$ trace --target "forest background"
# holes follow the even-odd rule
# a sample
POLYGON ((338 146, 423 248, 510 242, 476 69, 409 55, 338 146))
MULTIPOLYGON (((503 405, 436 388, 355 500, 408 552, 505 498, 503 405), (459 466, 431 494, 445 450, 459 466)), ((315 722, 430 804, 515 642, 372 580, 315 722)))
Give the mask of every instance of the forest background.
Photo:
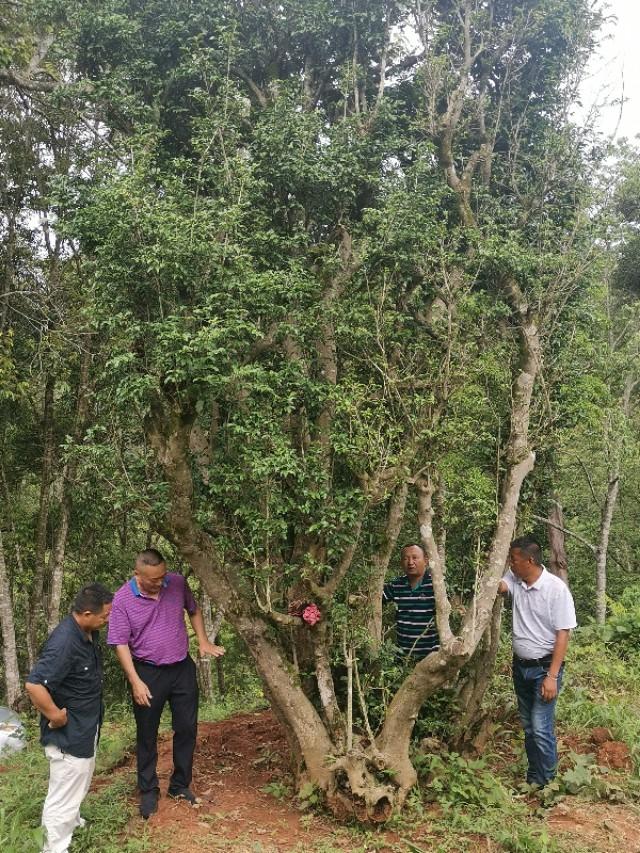
MULTIPOLYGON (((230 649, 222 666, 231 693, 267 697, 299 762, 292 770, 298 792, 313 790, 336 815, 383 822, 404 806, 419 774, 415 737, 438 732, 461 752, 492 724, 490 678, 501 652, 501 606, 495 594, 512 536, 527 531, 548 544, 548 566, 569 579, 582 623, 599 625, 584 635, 605 656, 623 654, 630 680, 640 631, 638 390, 640 379, 640 162, 634 145, 600 138, 591 121, 572 121, 584 71, 595 48, 606 7, 583 0, 458 0, 253 3, 173 0, 44 3, 17 0, 0 12, 0 615, 3 689, 8 704, 20 706, 24 675, 80 584, 97 579, 116 589, 127 577, 136 551, 151 544, 167 552, 171 566, 189 575, 209 623, 230 649), (414 668, 398 668, 380 601, 381 585, 398 566, 400 544, 420 540, 430 557, 442 649, 414 668), (413 724, 426 701, 446 703, 446 726, 413 724), (323 618, 311 628, 299 616, 303 604, 316 603, 323 618)), ((106 693, 116 702, 126 695, 121 675, 110 661, 106 693)), ((204 694, 213 697, 212 672, 201 666, 204 694)))

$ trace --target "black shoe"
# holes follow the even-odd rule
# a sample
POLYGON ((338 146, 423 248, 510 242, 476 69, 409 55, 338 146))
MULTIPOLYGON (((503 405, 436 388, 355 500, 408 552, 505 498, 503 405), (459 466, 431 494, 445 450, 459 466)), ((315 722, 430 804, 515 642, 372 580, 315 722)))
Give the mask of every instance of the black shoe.
POLYGON ((158 806, 159 788, 155 788, 148 791, 142 792, 140 798, 139 811, 142 818, 146 820, 153 814, 157 812, 158 806))
POLYGON ((201 802, 200 798, 196 797, 189 788, 170 788, 168 791, 168 796, 176 800, 182 800, 193 806, 197 805, 201 802))

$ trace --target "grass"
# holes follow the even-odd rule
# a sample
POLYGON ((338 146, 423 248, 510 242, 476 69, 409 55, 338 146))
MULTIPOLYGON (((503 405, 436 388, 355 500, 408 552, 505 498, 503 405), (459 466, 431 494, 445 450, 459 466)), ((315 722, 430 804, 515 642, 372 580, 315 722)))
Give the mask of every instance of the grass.
MULTIPOLYGON (((4 761, 5 770, 0 776, 0 850, 4 853, 35 853, 41 848, 42 834, 39 824, 47 787, 48 765, 37 739, 36 729, 30 726, 28 747, 4 761)), ((72 853, 142 853, 159 850, 143 832, 135 838, 123 838, 123 832, 131 815, 127 800, 133 789, 134 779, 119 775, 105 784, 101 784, 97 791, 88 795, 80 811, 87 821, 87 826, 76 831, 71 848, 72 853)), ((115 718, 104 725, 97 760, 95 779, 111 778, 113 767, 118 766, 126 757, 133 741, 133 726, 128 716, 116 714, 115 718)))
MULTIPOLYGON (((98 790, 87 795, 80 811, 87 822, 86 828, 75 830, 70 853, 145 853, 152 850, 161 853, 162 848, 143 826, 133 838, 126 835, 126 827, 134 812, 129 803, 135 784, 133 773, 113 777, 112 771, 124 762, 135 749, 135 725, 129 703, 123 702, 109 707, 101 735, 94 778, 99 782, 98 790)), ((38 741, 39 732, 33 722, 28 727, 28 747, 21 752, 2 761, 6 771, 0 774, 0 852, 5 853, 36 853, 42 845, 41 813, 47 787, 48 764, 38 741)), ((257 693, 249 697, 227 696, 221 703, 200 705, 200 719, 204 721, 219 721, 240 712, 248 712, 267 707, 263 697, 257 693)), ((167 710, 163 716, 160 729, 170 729, 170 714, 167 710)))
POLYGON ((600 643, 594 641, 582 642, 579 630, 568 663, 568 676, 558 704, 558 721, 562 728, 578 734, 586 733, 595 727, 604 727, 610 730, 614 738, 627 744, 635 761, 636 773, 640 772, 640 658, 623 661, 600 643))

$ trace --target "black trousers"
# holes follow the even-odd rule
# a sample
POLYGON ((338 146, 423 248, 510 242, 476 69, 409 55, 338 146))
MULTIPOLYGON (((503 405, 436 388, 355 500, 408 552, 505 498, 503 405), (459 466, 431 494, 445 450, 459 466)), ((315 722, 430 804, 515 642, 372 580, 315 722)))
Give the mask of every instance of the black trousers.
POLYGON ((170 790, 190 787, 192 776, 193 758, 196 742, 198 703, 198 690, 195 664, 188 655, 183 661, 169 665, 157 666, 134 660, 136 672, 149 688, 152 697, 150 707, 133 704, 137 733, 137 766, 138 786, 141 794, 158 787, 157 764, 157 739, 161 713, 168 700, 171 709, 173 733, 173 771, 169 785, 170 790))

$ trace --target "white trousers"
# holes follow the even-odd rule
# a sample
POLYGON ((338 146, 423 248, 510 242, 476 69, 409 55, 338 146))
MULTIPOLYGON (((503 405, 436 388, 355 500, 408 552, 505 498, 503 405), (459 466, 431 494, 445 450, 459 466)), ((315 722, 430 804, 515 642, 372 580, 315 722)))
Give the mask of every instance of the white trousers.
POLYGON ((95 755, 91 758, 78 758, 62 752, 56 746, 45 746, 45 754, 49 762, 49 786, 43 809, 42 824, 45 830, 45 842, 41 853, 67 853, 74 829, 85 824, 79 813, 80 806, 89 789, 95 766, 95 755))

